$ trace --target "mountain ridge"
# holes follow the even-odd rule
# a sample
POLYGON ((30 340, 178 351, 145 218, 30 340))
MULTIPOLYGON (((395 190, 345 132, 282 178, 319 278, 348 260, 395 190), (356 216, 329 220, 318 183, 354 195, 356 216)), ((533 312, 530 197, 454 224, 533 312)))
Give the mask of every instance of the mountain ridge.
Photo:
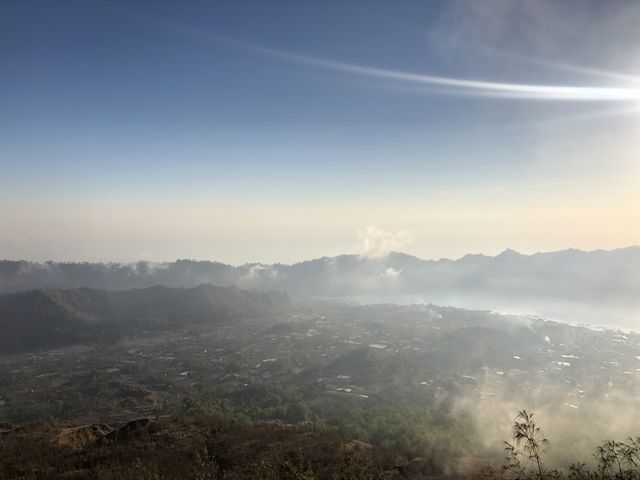
POLYGON ((192 288, 202 284, 211 284, 261 290, 286 290, 295 296, 329 298, 370 303, 390 302, 401 303, 433 303, 486 309, 515 311, 562 319, 557 314, 559 304, 580 308, 564 318, 569 321, 584 321, 583 314, 599 317, 588 319, 589 323, 623 326, 606 318, 613 309, 622 310, 628 318, 640 305, 640 246, 632 246, 617 249, 588 251, 569 249, 527 255, 508 249, 495 256, 468 254, 457 259, 428 260, 395 251, 381 257, 369 257, 356 254, 322 257, 292 264, 249 263, 236 266, 211 261, 181 260, 160 263, 140 262, 127 264, 113 263, 41 263, 21 261, 0 261, 0 293, 9 293, 37 288, 76 288, 87 287, 110 290, 122 290, 160 285, 173 288, 192 288))
POLYGON ((139 267, 140 265, 157 266, 169 264, 187 263, 204 264, 224 268, 235 268, 261 266, 295 267, 299 265, 331 260, 346 259, 377 259, 395 257, 407 258, 426 263, 450 262, 455 263, 468 258, 474 258, 493 259, 514 254, 521 257, 527 257, 552 256, 560 254, 614 254, 620 252, 631 251, 640 252, 640 245, 631 245, 610 249, 600 249, 586 250, 570 247, 564 249, 544 251, 538 251, 529 254, 520 252, 509 247, 495 255, 490 255, 479 252, 475 253, 471 252, 459 257, 424 258, 416 255, 394 250, 382 256, 371 256, 364 254, 352 253, 329 256, 321 256, 289 263, 277 262, 270 263, 257 261, 240 263, 227 263, 215 260, 187 258, 179 258, 175 260, 155 261, 140 260, 127 262, 113 261, 58 261, 54 260, 34 261, 23 259, 0 259, 0 264, 62 265, 85 266, 134 266, 139 267))

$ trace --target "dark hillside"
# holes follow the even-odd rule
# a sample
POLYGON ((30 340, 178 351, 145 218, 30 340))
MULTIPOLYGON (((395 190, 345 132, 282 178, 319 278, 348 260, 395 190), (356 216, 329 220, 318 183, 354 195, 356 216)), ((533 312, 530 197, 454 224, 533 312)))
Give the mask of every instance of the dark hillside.
POLYGON ((137 328, 150 329, 165 329, 193 324, 222 322, 245 318, 271 317, 287 310, 289 302, 287 293, 246 291, 233 287, 218 287, 210 285, 202 285, 189 289, 174 289, 160 286, 124 291, 108 291, 84 288, 64 290, 36 290, 0 296, 0 331, 5 332, 0 338, 0 351, 5 352, 67 344, 122 334, 137 328))

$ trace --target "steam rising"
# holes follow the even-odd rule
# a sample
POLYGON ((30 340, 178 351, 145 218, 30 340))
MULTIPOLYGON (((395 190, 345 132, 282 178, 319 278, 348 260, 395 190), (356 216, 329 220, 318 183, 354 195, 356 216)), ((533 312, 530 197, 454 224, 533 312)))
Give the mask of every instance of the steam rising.
POLYGON ((370 258, 380 258, 385 256, 394 251, 401 251, 413 241, 413 236, 407 232, 402 230, 393 232, 384 230, 374 226, 368 226, 359 233, 359 242, 357 250, 362 256, 370 258))
MULTIPOLYGON (((509 392, 503 390, 497 391, 492 397, 457 399, 455 408, 459 414, 470 415, 473 420, 477 434, 477 447, 484 452, 492 452, 496 461, 501 461, 503 442, 511 438, 511 426, 516 413, 524 408, 535 413, 537 422, 551 443, 545 461, 552 468, 564 468, 574 462, 592 462, 595 448, 608 439, 624 440, 631 436, 637 436, 640 423, 640 412, 638 400, 629 394, 613 390, 596 401, 584 402, 578 407, 553 394, 551 382, 539 379, 526 394, 509 392)), ((479 390, 488 388, 480 381, 479 390)))

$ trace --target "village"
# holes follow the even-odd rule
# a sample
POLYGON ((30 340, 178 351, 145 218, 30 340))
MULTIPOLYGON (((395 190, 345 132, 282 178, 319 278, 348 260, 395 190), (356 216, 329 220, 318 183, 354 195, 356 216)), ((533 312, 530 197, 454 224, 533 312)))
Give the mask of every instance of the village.
POLYGON ((120 418, 167 413, 170 405, 203 392, 233 402, 249 387, 266 386, 314 397, 306 401, 353 402, 357 405, 396 402, 428 402, 445 395, 466 398, 488 399, 507 394, 556 398, 560 408, 578 409, 590 401, 601 401, 614 391, 633 396, 640 394, 640 335, 613 330, 596 330, 535 319, 428 305, 406 306, 389 305, 360 306, 323 302, 300 304, 294 313, 268 322, 248 320, 162 332, 144 332, 107 344, 90 344, 5 356, 0 359, 0 421, 30 421, 45 418, 120 418))

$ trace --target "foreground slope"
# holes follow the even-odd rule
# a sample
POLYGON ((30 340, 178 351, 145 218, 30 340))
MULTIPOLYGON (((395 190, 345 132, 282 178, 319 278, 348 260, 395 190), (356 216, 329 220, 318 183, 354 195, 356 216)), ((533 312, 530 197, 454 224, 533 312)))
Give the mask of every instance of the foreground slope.
POLYGON ((119 425, 100 424, 73 426, 32 425, 20 428, 5 427, 0 435, 0 478, 43 479, 227 479, 303 479, 360 478, 364 479, 405 478, 400 472, 408 469, 408 462, 402 458, 364 443, 349 440, 332 431, 316 429, 305 425, 290 425, 279 423, 259 423, 251 425, 231 424, 201 417, 141 418, 119 425))

